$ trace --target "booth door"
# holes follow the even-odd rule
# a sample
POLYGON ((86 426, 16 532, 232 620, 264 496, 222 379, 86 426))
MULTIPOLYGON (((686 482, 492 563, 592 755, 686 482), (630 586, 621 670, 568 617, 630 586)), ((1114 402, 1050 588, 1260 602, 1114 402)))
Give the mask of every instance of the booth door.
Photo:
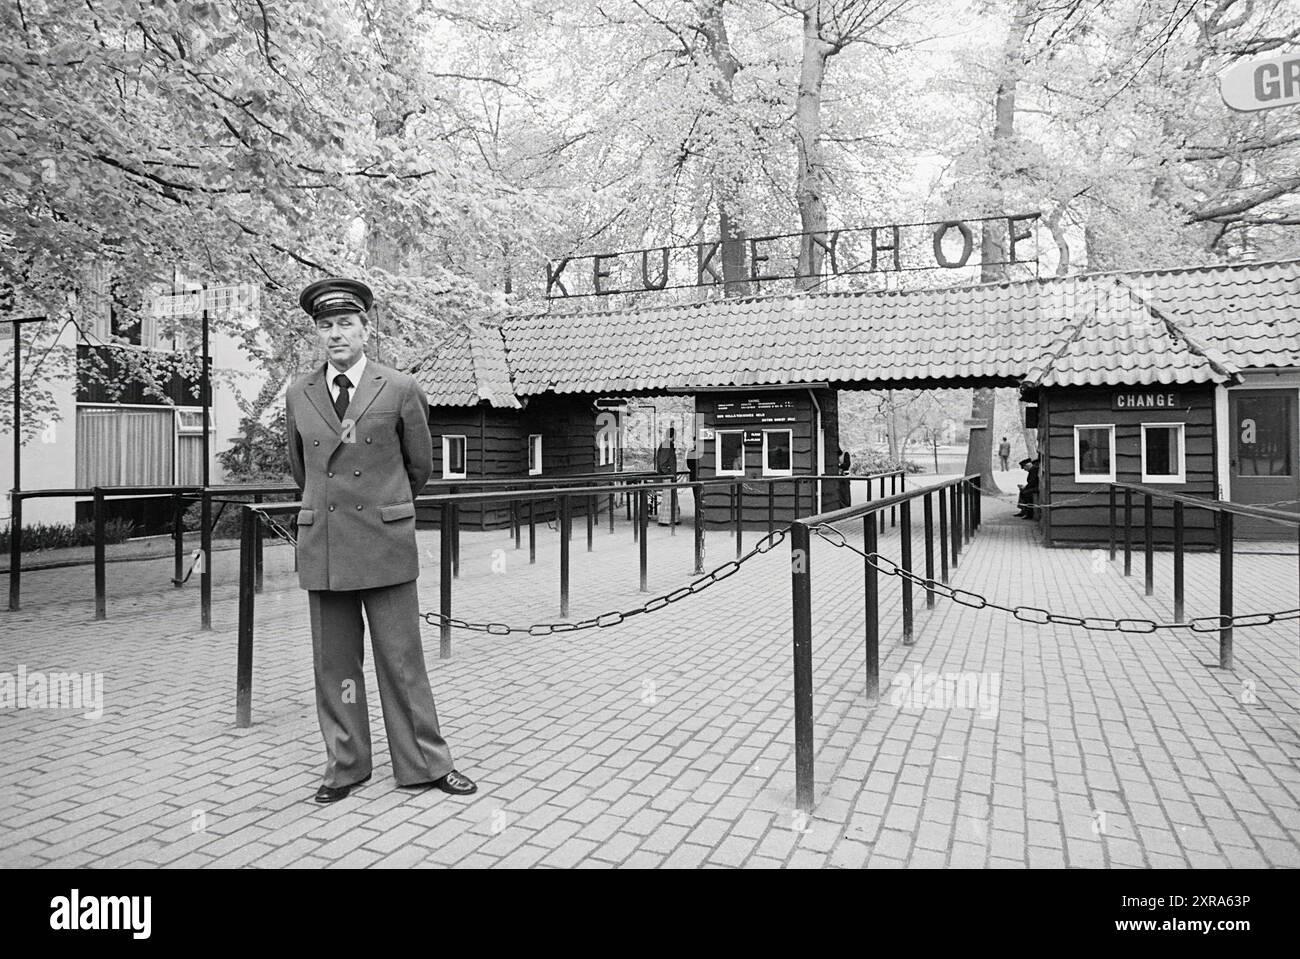
MULTIPOLYGON (((1293 512, 1300 511, 1300 470, 1297 463, 1297 393, 1291 390, 1268 390, 1264 391, 1229 391, 1230 439, 1230 500, 1238 503, 1264 506, 1293 512)), ((1290 539, 1294 537, 1293 528, 1237 515, 1234 519, 1234 534, 1249 538, 1290 539)))

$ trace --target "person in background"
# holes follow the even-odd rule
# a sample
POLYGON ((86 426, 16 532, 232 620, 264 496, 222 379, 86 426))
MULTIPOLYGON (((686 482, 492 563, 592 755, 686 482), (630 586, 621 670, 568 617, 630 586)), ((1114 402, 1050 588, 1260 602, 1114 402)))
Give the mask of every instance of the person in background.
POLYGON ((1020 467, 1027 471, 1026 483, 1021 486, 1018 501, 1019 512, 1015 515, 1020 518, 1033 519, 1037 518, 1038 510, 1039 460, 1031 460, 1027 458, 1019 462, 1020 467))
MULTIPOLYGON (((675 444, 675 427, 670 426, 656 451, 655 462, 655 471, 669 481, 676 480, 677 466, 675 444)), ((672 501, 671 492, 666 490, 659 494, 658 525, 669 525, 669 520, 664 516, 668 511, 664 507, 672 501)), ((671 519, 672 524, 680 523, 680 504, 671 519)))
POLYGON ((1001 470, 1006 472, 1009 468, 1009 458, 1011 454, 1011 446, 1007 437, 1003 436, 998 449, 998 453, 1001 463, 1001 470))
POLYGON ((694 483, 698 481, 699 469, 699 464, 701 456, 698 439, 692 443, 692 445, 686 455, 686 463, 690 482, 694 483))
MULTIPOLYGON (((851 462, 849 453, 840 447, 838 451, 837 459, 838 471, 843 476, 849 476, 851 462)), ((851 505, 851 483, 847 479, 839 482, 839 495, 841 508, 846 508, 851 505)))

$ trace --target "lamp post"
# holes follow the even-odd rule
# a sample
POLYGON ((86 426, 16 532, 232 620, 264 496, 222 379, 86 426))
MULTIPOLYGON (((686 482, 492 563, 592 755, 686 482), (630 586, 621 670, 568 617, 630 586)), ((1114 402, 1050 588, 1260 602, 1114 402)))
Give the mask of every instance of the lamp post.
POLYGON ((21 345, 20 326, 25 323, 46 322, 47 316, 12 317, 4 322, 11 323, 14 345, 13 420, 13 479, 11 491, 11 521, 10 530, 11 552, 9 610, 19 609, 19 578, 15 571, 19 568, 21 548, 21 504, 18 495, 21 489, 21 345))

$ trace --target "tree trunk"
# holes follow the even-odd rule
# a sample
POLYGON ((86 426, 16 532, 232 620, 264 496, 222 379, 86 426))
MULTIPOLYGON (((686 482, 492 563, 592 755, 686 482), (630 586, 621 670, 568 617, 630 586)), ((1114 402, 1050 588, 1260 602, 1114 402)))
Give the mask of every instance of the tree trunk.
MULTIPOLYGON (((1024 40, 1035 6, 1035 0, 1018 0, 1003 51, 999 80, 994 103, 994 124, 989 172, 991 193, 998 207, 1002 207, 1002 158, 1014 135, 1017 85, 1022 67, 1022 51, 1024 40)), ((991 388, 977 388, 972 393, 971 419, 983 421, 983 429, 971 428, 969 436, 965 474, 979 473, 979 487, 987 493, 1000 493, 992 473, 994 431, 995 394, 991 388)), ((981 279, 985 282, 1006 281, 1006 221, 992 220, 985 222, 981 237, 981 279)), ((989 212, 1002 213, 1006 211, 999 209, 989 212)))
MULTIPOLYGON (((722 265, 725 296, 745 296, 751 292, 745 259, 745 232, 742 225, 744 219, 740 194, 742 186, 727 176, 725 168, 715 165, 713 180, 714 195, 718 206, 719 235, 722 243, 722 265)), ((725 110, 734 106, 733 80, 739 65, 731 50, 723 12, 725 0, 712 0, 704 10, 701 28, 709 55, 716 72, 712 87, 715 99, 725 110)))
POLYGON ((797 171, 796 200, 800 215, 803 236, 800 247, 796 288, 804 290, 815 285, 822 266, 823 252, 809 234, 826 232, 826 210, 823 192, 824 166, 821 148, 821 101, 827 60, 832 49, 821 37, 820 3, 810 2, 804 10, 802 53, 795 122, 798 167, 797 171))

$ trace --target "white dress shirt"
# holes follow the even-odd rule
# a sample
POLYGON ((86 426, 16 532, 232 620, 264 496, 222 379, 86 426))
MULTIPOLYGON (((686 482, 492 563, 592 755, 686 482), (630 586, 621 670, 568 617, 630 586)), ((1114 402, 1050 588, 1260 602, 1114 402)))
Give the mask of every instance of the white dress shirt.
MULTIPOLYGON (((350 384, 349 389, 349 398, 354 395, 356 388, 360 383, 367 360, 366 356, 363 352, 359 359, 347 370, 341 374, 348 378, 350 384)), ((339 371, 331 364, 327 364, 328 386, 331 400, 337 400, 339 393, 339 388, 335 382, 335 378, 339 375, 339 371)))

